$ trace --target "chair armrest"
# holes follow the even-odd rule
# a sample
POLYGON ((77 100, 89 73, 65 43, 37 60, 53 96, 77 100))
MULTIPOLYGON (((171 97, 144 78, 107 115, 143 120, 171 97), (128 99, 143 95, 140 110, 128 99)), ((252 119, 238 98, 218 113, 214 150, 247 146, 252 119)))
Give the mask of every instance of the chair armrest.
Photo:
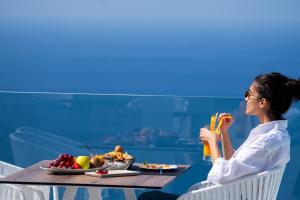
MULTIPOLYGON (((201 200, 202 198, 200 198, 201 194, 201 193, 206 192, 213 191, 217 189, 218 188, 223 187, 223 185, 217 185, 213 184, 210 182, 204 181, 204 182, 206 185, 201 188, 195 189, 196 190, 191 190, 181 195, 176 199, 179 200, 184 200, 197 199, 201 200), (211 184, 213 185, 210 185, 211 184)), ((198 184, 200 187, 202 182, 200 183, 198 183, 198 184)), ((203 198, 205 199, 207 199, 208 198, 203 198)))
POLYGON ((195 190, 196 190, 210 186, 214 185, 213 183, 206 180, 206 181, 199 182, 191 186, 187 191, 188 192, 195 190))

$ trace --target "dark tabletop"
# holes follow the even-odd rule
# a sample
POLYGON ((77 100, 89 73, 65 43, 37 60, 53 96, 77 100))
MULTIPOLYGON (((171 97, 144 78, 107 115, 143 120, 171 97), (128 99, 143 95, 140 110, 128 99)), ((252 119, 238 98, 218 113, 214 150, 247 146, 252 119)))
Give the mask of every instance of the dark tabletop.
POLYGON ((135 176, 113 177, 108 177, 104 178, 88 176, 83 174, 70 175, 66 175, 61 174, 59 175, 47 173, 48 172, 40 168, 41 165, 47 166, 50 161, 48 160, 44 160, 20 171, 4 178, 0 178, 0 183, 22 184, 35 185, 53 185, 76 186, 90 186, 107 187, 130 188, 143 188, 162 189, 166 185, 174 180, 178 176, 185 172, 185 171, 191 167, 190 165, 177 165, 179 170, 164 172, 161 175, 159 171, 145 171, 139 169, 139 163, 136 163, 129 169, 141 172, 139 175, 135 176))

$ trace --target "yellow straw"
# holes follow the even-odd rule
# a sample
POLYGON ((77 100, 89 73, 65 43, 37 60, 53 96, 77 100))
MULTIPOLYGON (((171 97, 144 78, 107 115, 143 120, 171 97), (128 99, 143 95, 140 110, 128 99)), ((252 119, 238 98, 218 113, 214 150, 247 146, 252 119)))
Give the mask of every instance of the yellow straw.
POLYGON ((219 135, 221 134, 220 128, 222 124, 222 120, 221 119, 216 129, 215 133, 219 135))
POLYGON ((219 123, 215 132, 216 134, 220 135, 221 133, 220 128, 222 124, 222 119, 231 118, 231 116, 229 115, 224 115, 226 116, 221 116, 223 117, 219 118, 219 121, 218 119, 219 123))
POLYGON ((213 127, 214 116, 212 115, 210 118, 210 131, 212 131, 213 127))

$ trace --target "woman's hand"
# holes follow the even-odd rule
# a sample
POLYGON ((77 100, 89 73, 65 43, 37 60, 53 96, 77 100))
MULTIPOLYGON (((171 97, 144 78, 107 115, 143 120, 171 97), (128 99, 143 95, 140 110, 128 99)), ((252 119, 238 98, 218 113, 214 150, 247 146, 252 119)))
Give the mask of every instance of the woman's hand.
POLYGON ((201 141, 206 142, 209 144, 210 149, 210 153, 212 161, 212 163, 214 163, 216 159, 220 158, 220 151, 218 147, 218 135, 216 133, 212 132, 210 132, 210 130, 206 128, 201 128, 200 130, 199 137, 201 141))
POLYGON ((234 120, 233 116, 231 114, 227 113, 221 113, 219 117, 219 119, 220 119, 222 120, 218 123, 222 123, 220 129, 222 133, 227 132, 228 128, 233 124, 234 120))
POLYGON ((214 133, 210 132, 207 128, 201 128, 200 131, 199 135, 199 139, 203 142, 214 143, 218 141, 219 137, 220 136, 218 136, 214 133))

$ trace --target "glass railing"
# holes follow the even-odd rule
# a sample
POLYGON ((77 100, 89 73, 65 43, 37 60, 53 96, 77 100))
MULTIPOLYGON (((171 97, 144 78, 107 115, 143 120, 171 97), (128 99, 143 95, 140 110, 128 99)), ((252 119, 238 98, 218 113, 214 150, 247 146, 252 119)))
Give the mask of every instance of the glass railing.
MULTIPOLYGON (((76 156, 90 153, 83 147, 87 144, 95 153, 100 154, 113 150, 115 145, 122 145, 125 150, 136 158, 135 162, 146 162, 181 164, 191 164, 192 168, 166 187, 163 191, 177 193, 184 193, 188 187, 195 183, 206 179, 207 173, 211 167, 211 163, 202 159, 203 146, 198 137, 200 128, 209 123, 210 115, 219 112, 228 112, 233 114, 235 121, 230 130, 234 147, 238 147, 246 138, 253 127, 258 123, 256 119, 245 115, 244 98, 229 98, 207 97, 119 95, 36 93, 0 92, 0 160, 10 162, 22 167, 26 167, 41 160, 56 158, 60 153, 68 153, 76 156)), ((299 122, 300 114, 300 104, 295 104, 286 115, 289 120, 289 131, 292 139, 291 160, 286 169, 279 193, 278 199, 285 199, 300 198, 300 193, 296 188, 300 186, 300 163, 297 159, 300 146, 299 122)), ((117 190, 105 190, 104 199, 112 198, 122 194, 117 190)), ((137 194, 143 192, 138 189, 137 194)))

